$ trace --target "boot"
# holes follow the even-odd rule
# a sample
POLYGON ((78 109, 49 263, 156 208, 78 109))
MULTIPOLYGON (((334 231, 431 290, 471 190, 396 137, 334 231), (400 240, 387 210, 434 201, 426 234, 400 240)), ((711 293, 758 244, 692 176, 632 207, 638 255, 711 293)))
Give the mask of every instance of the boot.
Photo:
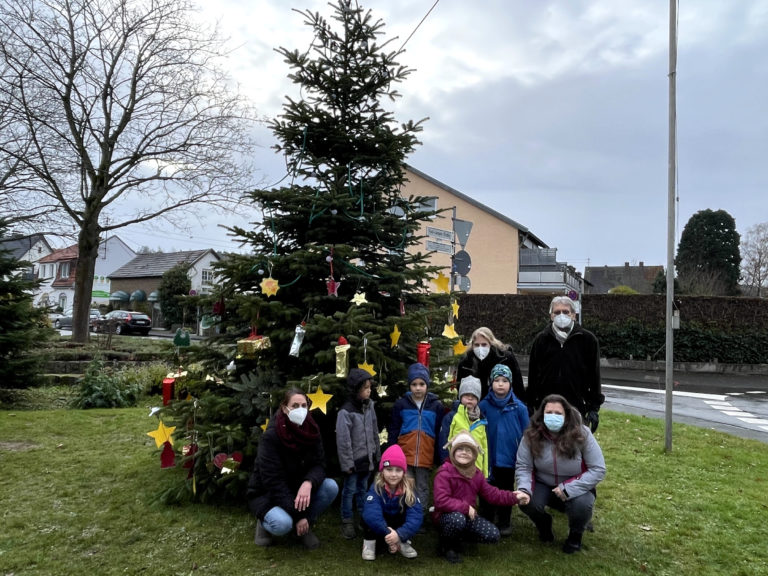
POLYGON ((570 532, 565 542, 564 542, 562 550, 567 554, 572 554, 572 553, 580 551, 582 547, 582 533, 576 533, 570 532))
POLYGON ((311 550, 318 548, 320 545, 320 541, 310 528, 301 538, 302 543, 306 549, 311 550))
POLYGON ((261 520, 257 520, 257 523, 255 532, 254 543, 258 546, 266 547, 272 545, 272 540, 271 535, 267 532, 262 523, 261 520))
POLYGON ((459 550, 458 543, 456 542, 441 541, 439 551, 440 555, 444 556, 447 561, 452 564, 457 564, 463 562, 459 550))
POLYGON ((371 561, 375 560, 376 556, 376 540, 364 540, 363 543, 362 555, 362 559, 371 561))
POLYGON ((539 534, 539 540, 542 542, 553 542, 555 538, 552 528, 553 520, 551 515, 545 514, 536 524, 539 534))
POLYGON ((356 535, 355 527, 354 526, 353 519, 342 519, 341 531, 342 535, 345 539, 354 539, 356 535))

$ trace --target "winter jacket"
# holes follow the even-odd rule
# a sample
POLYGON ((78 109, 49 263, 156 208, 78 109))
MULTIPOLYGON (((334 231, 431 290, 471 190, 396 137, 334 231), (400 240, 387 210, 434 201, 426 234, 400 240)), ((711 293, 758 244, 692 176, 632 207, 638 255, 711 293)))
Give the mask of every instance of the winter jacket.
POLYGON ((498 364, 503 364, 509 367, 513 376, 511 384, 512 390, 518 398, 525 399, 525 388, 520 367, 511 349, 507 348, 501 350, 491 345, 488 356, 481 361, 477 357, 471 348, 465 352, 459 362, 457 370, 457 383, 466 376, 471 375, 480 379, 482 390, 481 397, 485 397, 489 390, 490 384, 490 374, 493 367, 498 364))
POLYGON ((528 408, 510 392, 506 398, 498 399, 492 391, 478 404, 487 422, 488 450, 488 461, 492 478, 494 468, 515 468, 518 447, 529 422, 528 408))
POLYGON ((461 405, 459 399, 453 401, 451 408, 444 416, 441 425, 438 443, 439 462, 441 464, 449 459, 449 452, 446 446, 448 442, 451 424, 459 406, 461 405))
POLYGON ((309 446, 301 446, 296 450, 291 450, 285 447, 278 437, 274 420, 270 421, 269 425, 259 442, 257 455, 247 488, 247 497, 251 512, 260 519, 273 507, 279 507, 292 516, 294 522, 308 516, 308 509, 301 511, 295 509, 294 500, 301 484, 308 479, 312 485, 312 498, 326 477, 325 466, 325 458, 322 439, 318 437, 316 444, 309 446))
MULTIPOLYGON (((461 431, 469 431, 471 435, 480 447, 480 452, 477 457, 476 464, 477 468, 481 470, 484 477, 488 477, 489 472, 487 455, 488 451, 488 445, 486 428, 487 422, 483 417, 470 423, 466 410, 466 406, 460 404, 451 422, 448 435, 448 439, 452 438, 461 431)), ((441 446, 441 452, 444 447, 441 446)), ((447 450, 445 450, 447 459, 447 450)))
POLYGON ((433 466, 438 456, 437 443, 440 433, 440 429, 445 410, 438 397, 434 393, 428 392, 425 397, 420 408, 415 403, 412 398, 412 393, 409 391, 395 402, 390 422, 388 428, 388 438, 387 447, 396 443, 400 445, 405 455, 409 466, 424 467, 428 468, 433 466))
POLYGON ((561 344, 557 339, 550 324, 535 339, 530 352, 526 403, 530 414, 538 408, 545 397, 550 394, 560 394, 583 415, 590 411, 598 411, 605 398, 601 392, 600 365, 600 354, 598 340, 592 333, 575 324, 566 340, 561 344))
POLYGON ((366 495, 363 508, 362 516, 365 523, 373 532, 382 537, 388 535, 390 526, 395 529, 401 541, 407 541, 414 537, 420 528, 423 521, 422 505, 417 497, 413 506, 408 507, 403 503, 403 511, 401 511, 401 494, 391 495, 385 487, 380 496, 376 491, 373 485, 366 495), (404 512, 405 521, 399 526, 390 525, 391 520, 404 512))
POLYGON ((568 458, 558 453, 552 440, 545 441, 540 454, 534 458, 531 452, 527 439, 523 438, 518 450, 515 475, 518 489, 532 495, 535 482, 540 482, 549 487, 559 487, 565 490, 569 499, 579 496, 594 489, 605 477, 606 469, 604 458, 600 447, 588 427, 582 425, 585 442, 580 446, 574 458, 568 458))
POLYGON ((349 400, 342 405, 337 415, 336 426, 336 437, 337 451, 340 468, 344 473, 373 471, 377 465, 381 454, 377 420, 374 408, 374 402, 370 400, 364 403, 358 400, 349 400))
POLYGON ((434 519, 438 520, 443 513, 458 512, 468 515, 470 506, 477 508, 477 500, 478 496, 490 504, 497 506, 512 506, 517 504, 517 499, 513 492, 500 489, 489 484, 480 470, 476 468, 476 474, 471 478, 464 477, 451 462, 447 461, 439 469, 435 476, 433 488, 434 514, 434 519))

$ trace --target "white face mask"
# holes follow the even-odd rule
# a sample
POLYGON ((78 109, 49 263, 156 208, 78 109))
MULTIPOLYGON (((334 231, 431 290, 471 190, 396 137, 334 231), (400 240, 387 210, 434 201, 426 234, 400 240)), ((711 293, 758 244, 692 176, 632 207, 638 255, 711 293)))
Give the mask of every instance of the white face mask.
POLYGON ((474 353, 478 359, 482 361, 487 357, 490 351, 490 346, 479 346, 473 348, 474 353))
POLYGON ((554 319, 553 322, 556 327, 562 330, 564 330, 570 327, 572 323, 572 319, 570 316, 563 314, 557 314, 554 319))
POLYGON ((289 420, 298 426, 301 426, 305 420, 308 413, 308 409, 304 407, 300 407, 292 410, 288 413, 289 420))

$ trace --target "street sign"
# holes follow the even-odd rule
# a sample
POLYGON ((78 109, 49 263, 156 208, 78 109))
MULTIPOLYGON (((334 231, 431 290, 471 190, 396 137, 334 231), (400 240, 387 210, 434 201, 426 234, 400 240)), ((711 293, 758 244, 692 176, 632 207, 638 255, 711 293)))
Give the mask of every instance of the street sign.
POLYGON ((453 241, 453 232, 449 230, 446 230, 428 226, 426 228, 427 236, 433 239, 450 243, 453 241))
POLYGON ((459 289, 464 292, 469 292, 471 287, 471 283, 469 277, 465 276, 460 276, 459 281, 459 289))
POLYGON ((450 244, 446 244, 441 242, 437 242, 432 240, 426 240, 426 247, 428 251, 433 251, 448 254, 453 254, 453 246, 450 244))
POLYGON ((471 259, 469 254, 463 250, 459 250, 454 256, 454 272, 455 272, 462 276, 466 276, 469 272, 471 268, 471 259))
POLYGON ((456 233, 457 239, 462 249, 464 249, 466 245, 467 241, 473 225, 473 223, 471 222, 454 218, 453 221, 453 228, 456 233))

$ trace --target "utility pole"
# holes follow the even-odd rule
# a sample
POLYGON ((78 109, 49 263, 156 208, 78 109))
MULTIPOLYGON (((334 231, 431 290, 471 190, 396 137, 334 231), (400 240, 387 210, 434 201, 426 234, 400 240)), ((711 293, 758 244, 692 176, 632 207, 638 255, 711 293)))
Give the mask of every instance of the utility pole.
POLYGON ((674 357, 673 305, 674 293, 674 253, 675 219, 676 175, 676 75, 677 53, 677 19, 676 0, 670 0, 669 19, 669 117, 668 184, 667 245, 666 296, 666 341, 665 384, 665 451, 670 452, 672 448, 672 416, 674 357))

